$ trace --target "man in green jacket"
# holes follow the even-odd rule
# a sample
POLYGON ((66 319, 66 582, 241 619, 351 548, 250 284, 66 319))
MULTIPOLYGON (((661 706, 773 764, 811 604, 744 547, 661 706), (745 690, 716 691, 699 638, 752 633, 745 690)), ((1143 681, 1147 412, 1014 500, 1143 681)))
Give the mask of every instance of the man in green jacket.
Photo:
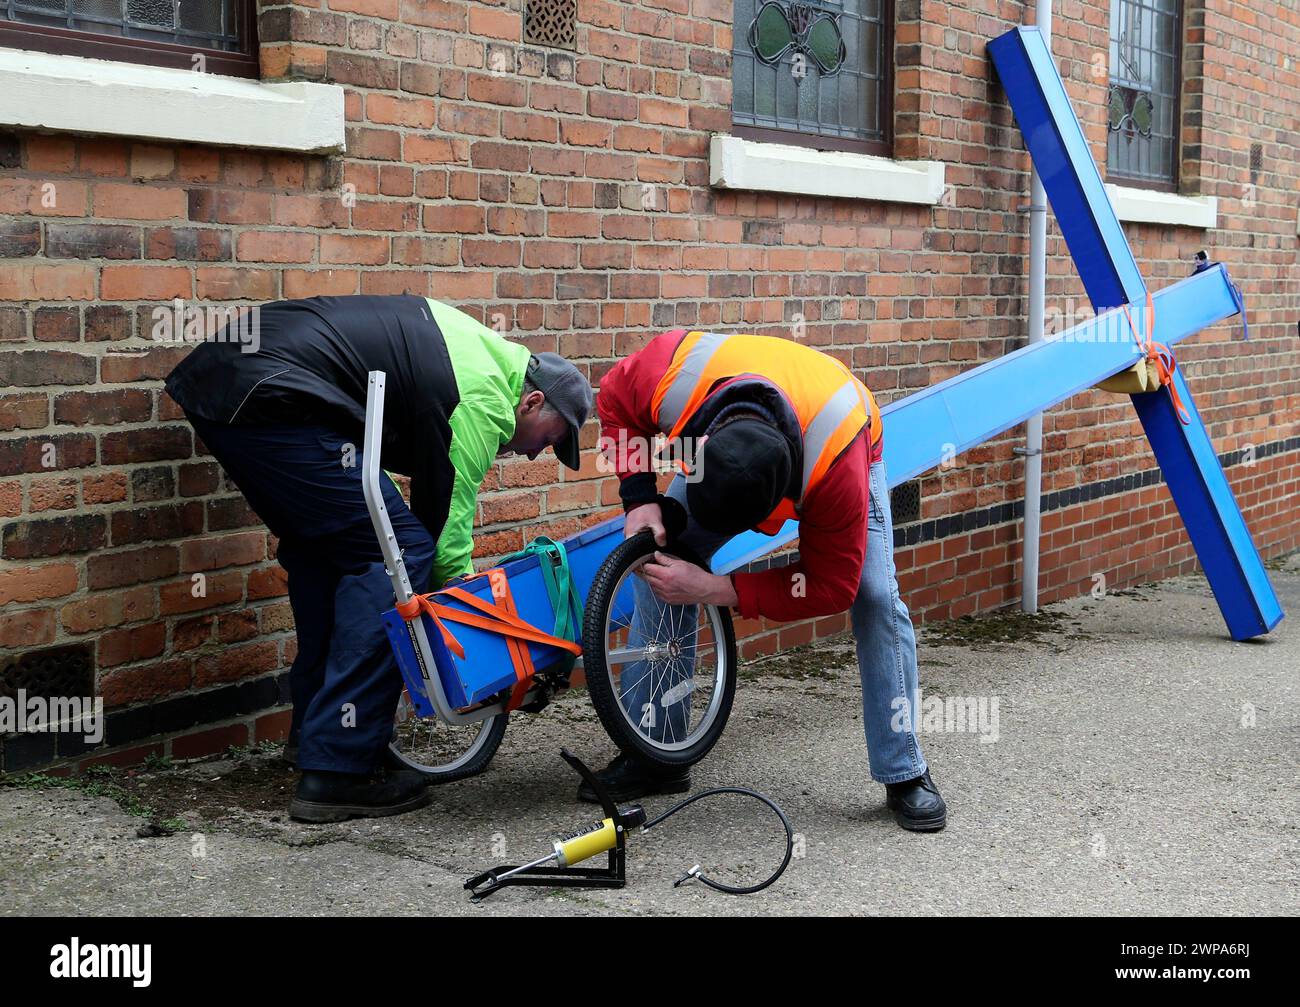
POLYGON ((579 433, 592 408, 592 389, 577 368, 553 353, 532 354, 448 305, 416 296, 351 296, 274 302, 228 330, 255 338, 217 338, 199 345, 168 377, 166 386, 201 438, 279 541, 277 558, 286 571, 299 648, 290 673, 293 719, 288 750, 303 773, 289 811, 296 819, 317 822, 400 813, 428 802, 424 779, 414 772, 393 769, 384 762, 402 683, 378 616, 394 601, 362 492, 362 449, 368 373, 379 369, 387 374, 381 462, 385 469, 411 477, 409 510, 392 482, 384 481, 385 502, 414 587, 423 591, 472 572, 472 531, 478 490, 495 457, 512 452, 534 458, 550 445, 571 470, 579 467, 579 433))

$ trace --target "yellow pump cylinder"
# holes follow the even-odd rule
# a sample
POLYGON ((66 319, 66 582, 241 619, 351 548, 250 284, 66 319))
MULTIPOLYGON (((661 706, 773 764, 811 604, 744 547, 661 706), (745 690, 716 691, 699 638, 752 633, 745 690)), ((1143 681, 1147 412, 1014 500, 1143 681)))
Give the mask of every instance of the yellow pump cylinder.
POLYGON ((591 830, 555 841, 554 848, 558 864, 562 866, 570 866, 613 848, 617 842, 617 832, 613 818, 606 818, 601 822, 596 824, 591 830))

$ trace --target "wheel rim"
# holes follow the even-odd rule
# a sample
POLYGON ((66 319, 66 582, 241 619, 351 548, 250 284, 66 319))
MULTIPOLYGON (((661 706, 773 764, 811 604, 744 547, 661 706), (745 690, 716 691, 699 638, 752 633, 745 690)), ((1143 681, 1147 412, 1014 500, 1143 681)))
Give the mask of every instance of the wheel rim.
POLYGON ((452 773, 469 764, 489 741, 493 718, 466 725, 451 725, 439 719, 421 717, 415 711, 406 692, 402 692, 396 713, 393 739, 390 748, 400 761, 412 768, 431 773, 452 773))
MULTIPOLYGON (((634 627, 633 586, 641 580, 637 570, 652 558, 648 555, 635 561, 620 577, 612 593, 604 623, 605 671, 621 714, 628 727, 647 744, 662 751, 682 751, 701 741, 719 717, 729 669, 721 614, 715 605, 679 606, 659 604, 661 610, 634 627)), ((644 593, 650 593, 642 580, 644 593)))

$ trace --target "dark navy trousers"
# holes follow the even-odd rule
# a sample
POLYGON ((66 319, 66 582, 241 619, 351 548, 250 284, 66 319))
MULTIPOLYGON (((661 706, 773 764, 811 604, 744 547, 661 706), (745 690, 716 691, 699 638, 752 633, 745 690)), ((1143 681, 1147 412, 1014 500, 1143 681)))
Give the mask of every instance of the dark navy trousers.
MULTIPOLYGON (((288 590, 297 630, 298 650, 290 672, 294 732, 299 740, 298 767, 304 769, 368 774, 378 766, 390 738, 402 682, 379 616, 395 602, 365 503, 362 488, 363 459, 361 445, 325 426, 232 426, 190 416, 194 429, 278 540, 278 560, 288 575, 288 590)), ((425 591, 439 529, 428 529, 411 513, 390 479, 382 478, 384 499, 413 587, 425 591)))

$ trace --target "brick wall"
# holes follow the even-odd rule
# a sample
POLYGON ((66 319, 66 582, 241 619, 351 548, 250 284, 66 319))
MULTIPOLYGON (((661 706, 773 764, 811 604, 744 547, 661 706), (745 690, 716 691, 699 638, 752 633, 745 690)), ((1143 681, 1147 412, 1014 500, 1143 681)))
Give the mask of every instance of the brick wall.
MULTIPOLYGON (((19 132, 0 136, 0 659, 64 643, 93 645, 95 684, 111 709, 110 740, 176 737, 116 756, 137 759, 156 747, 186 756, 278 734, 295 637, 272 540, 195 441, 159 383, 184 351, 151 340, 153 310, 171 299, 232 305, 325 293, 420 293, 452 302, 537 349, 556 350, 589 368, 594 384, 612 362, 670 326, 754 331, 802 339, 845 358, 885 402, 1007 351, 1024 338, 1027 158, 983 45, 1028 14, 1017 2, 901 0, 896 7, 895 156, 944 160, 950 189, 941 207, 710 190, 708 135, 729 129, 731 5, 723 0, 579 0, 577 52, 523 46, 519 0, 318 0, 261 7, 263 76, 329 81, 346 87, 347 154, 317 157, 19 132), (206 575, 207 596, 193 597, 193 574, 206 575)), ((1252 340, 1225 323, 1183 343, 1178 353, 1265 556, 1297 549, 1300 397, 1296 215, 1300 17, 1292 4, 1187 0, 1182 190, 1219 196, 1217 230, 1125 225, 1144 273, 1157 286, 1186 274, 1198 248, 1226 263, 1248 299, 1252 340)), ((1090 591, 1099 572, 1111 587, 1193 570, 1194 558, 1126 400, 1092 391, 1047 414, 1042 579, 1045 601, 1090 591)), ((923 479, 922 521, 898 530, 900 581, 919 620, 991 609, 1019 597, 1021 467, 1008 434, 923 479)), ((593 424, 583 471, 569 474, 551 456, 496 464, 481 499, 477 555, 485 562, 539 534, 564 535, 607 514, 617 492, 595 466, 593 424)), ((1105 77, 1094 76, 1094 56, 1107 50, 1107 3, 1060 2, 1056 8, 1054 51, 1099 162, 1105 160, 1105 77)), ((844 630, 842 616, 802 625, 741 624, 747 657, 844 630)), ((1049 230, 1049 308, 1086 304, 1058 231, 1049 230)), ((5 767, 97 756, 42 747, 7 745, 5 767)))

